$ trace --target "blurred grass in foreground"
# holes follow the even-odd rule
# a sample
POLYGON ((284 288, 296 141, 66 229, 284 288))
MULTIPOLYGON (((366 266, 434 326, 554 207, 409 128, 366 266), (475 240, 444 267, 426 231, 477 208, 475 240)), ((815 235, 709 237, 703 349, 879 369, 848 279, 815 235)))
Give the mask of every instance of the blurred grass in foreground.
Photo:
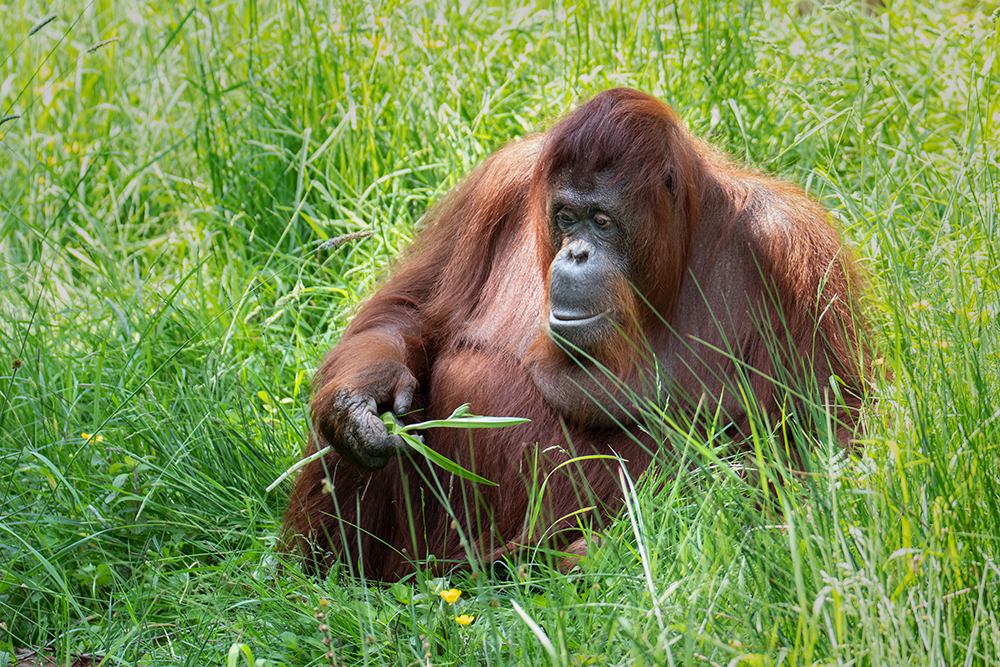
POLYGON ((448 663, 609 664, 997 664, 1000 651, 997 566, 1000 322, 998 14, 990 4, 904 2, 864 11, 851 2, 815 5, 724 2, 571 4, 196 2, 162 7, 137 0, 39 3, 0 2, 0 627, 0 660, 22 646, 45 646, 61 662, 90 653, 110 664, 320 664, 448 663), (630 512, 577 570, 565 576, 539 566, 382 589, 343 579, 317 582, 276 567, 274 546, 287 486, 266 494, 264 488, 296 460, 305 431, 309 376, 388 262, 409 240, 422 211, 496 147, 547 125, 584 96, 617 84, 641 88, 671 103, 695 132, 745 162, 801 184, 828 206, 872 273, 869 311, 891 380, 879 381, 864 454, 850 458, 819 450, 811 475, 771 504, 695 447, 682 476, 668 463, 639 481, 630 512), (375 233, 326 251, 323 242, 357 230, 375 233), (452 586, 465 592, 452 606, 436 594, 452 586))

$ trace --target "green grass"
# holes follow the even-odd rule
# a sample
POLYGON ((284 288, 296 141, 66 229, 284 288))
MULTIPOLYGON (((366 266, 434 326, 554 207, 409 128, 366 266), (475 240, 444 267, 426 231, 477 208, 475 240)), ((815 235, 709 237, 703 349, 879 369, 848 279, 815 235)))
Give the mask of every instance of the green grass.
POLYGON ((803 13, 799 4, 608 2, 590 5, 445 3, 187 2, 0 0, 0 227, 0 662, 18 648, 43 646, 65 665, 77 654, 93 654, 109 665, 317 664, 387 664, 922 664, 1000 664, 1000 494, 1000 311, 1000 61, 1000 16, 990 4, 906 1, 864 11, 853 2, 823 4, 803 13), (264 489, 296 460, 305 434, 310 375, 392 257, 410 240, 421 212, 490 152, 519 136, 544 129, 581 98, 613 85, 637 86, 671 103, 694 131, 742 162, 800 184, 829 207, 871 274, 872 290, 865 302, 882 355, 864 450, 848 458, 820 446, 809 474, 767 501, 694 442, 682 468, 665 464, 638 481, 631 510, 568 576, 539 566, 383 588, 333 576, 320 582, 279 566, 275 545, 288 486, 264 489), (363 229, 375 234, 328 251, 322 242, 363 229), (451 586, 465 591, 453 610, 435 593, 451 586), (460 612, 477 618, 464 628, 452 620, 460 612))

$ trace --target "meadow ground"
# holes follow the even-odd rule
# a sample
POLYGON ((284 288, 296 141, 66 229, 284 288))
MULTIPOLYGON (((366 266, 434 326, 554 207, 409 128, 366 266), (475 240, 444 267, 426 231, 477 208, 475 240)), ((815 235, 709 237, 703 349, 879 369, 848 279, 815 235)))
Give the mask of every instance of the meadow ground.
POLYGON ((635 1, 586 4, 378 3, 265 0, 159 3, 136 0, 0 1, 0 663, 33 646, 66 666, 85 655, 104 665, 366 664, 977 665, 1000 664, 1000 494, 1000 320, 999 10, 972 2, 802 3, 635 1), (640 481, 630 510, 578 568, 564 575, 543 566, 473 577, 467 573, 384 588, 334 576, 321 582, 277 566, 276 541, 288 485, 265 489, 296 460, 306 431, 310 375, 392 257, 410 240, 422 211, 495 148, 547 125, 586 95, 617 84, 641 88, 671 103, 693 130, 741 162, 800 184, 827 206, 872 276, 865 304, 880 351, 865 444, 850 458, 823 446, 798 484, 784 483, 778 502, 760 502, 754 487, 719 461, 698 459, 675 476, 667 464, 640 481), (366 229, 375 234, 330 251, 320 248, 330 238, 366 229), (446 587, 464 591, 453 606, 436 594, 446 587))

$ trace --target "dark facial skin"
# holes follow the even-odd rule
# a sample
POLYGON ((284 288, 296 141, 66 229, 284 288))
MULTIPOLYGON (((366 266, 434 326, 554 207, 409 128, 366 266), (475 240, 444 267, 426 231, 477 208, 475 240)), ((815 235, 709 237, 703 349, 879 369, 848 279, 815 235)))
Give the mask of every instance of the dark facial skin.
POLYGON ((590 352, 614 334, 625 316, 622 300, 616 296, 628 285, 629 265, 629 240, 633 234, 634 214, 628 209, 626 194, 622 185, 599 174, 589 184, 576 183, 570 178, 564 178, 552 191, 548 207, 550 234, 560 249, 550 267, 548 327, 557 341, 564 341, 585 352, 590 352))

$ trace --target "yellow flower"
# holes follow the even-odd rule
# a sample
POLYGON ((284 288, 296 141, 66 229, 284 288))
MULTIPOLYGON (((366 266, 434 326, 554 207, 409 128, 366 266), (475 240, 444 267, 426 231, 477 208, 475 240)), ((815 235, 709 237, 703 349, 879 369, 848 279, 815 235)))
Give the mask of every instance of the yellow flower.
POLYGON ((94 436, 93 434, 81 433, 81 437, 86 441, 91 442, 100 442, 104 441, 103 436, 99 435, 94 436))
POLYGON ((443 591, 439 594, 444 600, 450 604, 454 604, 459 598, 462 592, 457 589, 448 589, 450 590, 443 591))
POLYGON ((471 624, 475 619, 476 617, 464 614, 463 615, 455 617, 455 621, 459 624, 465 626, 471 624))

